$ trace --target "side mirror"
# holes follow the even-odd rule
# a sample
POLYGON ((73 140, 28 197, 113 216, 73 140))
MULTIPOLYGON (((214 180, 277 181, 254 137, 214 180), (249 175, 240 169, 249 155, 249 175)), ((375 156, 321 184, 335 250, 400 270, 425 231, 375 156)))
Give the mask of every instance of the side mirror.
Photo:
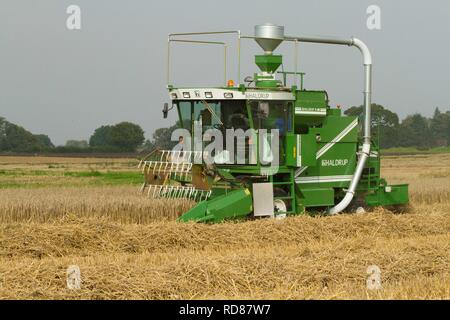
POLYGON ((168 103, 164 103, 164 106, 162 111, 163 113, 163 118, 166 119, 168 115, 169 108, 168 103))

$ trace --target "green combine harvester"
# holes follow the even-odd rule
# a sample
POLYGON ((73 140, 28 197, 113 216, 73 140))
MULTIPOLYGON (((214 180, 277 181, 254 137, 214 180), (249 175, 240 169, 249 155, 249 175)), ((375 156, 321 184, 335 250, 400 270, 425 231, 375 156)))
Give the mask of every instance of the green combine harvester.
POLYGON ((324 37, 285 36, 283 26, 264 24, 255 27, 255 36, 245 36, 239 31, 226 31, 170 34, 168 40, 167 82, 172 105, 165 104, 163 111, 165 119, 170 109, 177 109, 180 125, 189 136, 177 137, 179 144, 172 150, 155 150, 140 161, 140 167, 146 179, 140 190, 153 198, 192 199, 198 203, 180 217, 178 221, 219 222, 229 219, 269 217, 281 218, 308 213, 323 213, 332 215, 344 212, 362 211, 373 206, 402 206, 408 203, 408 185, 389 185, 380 175, 380 155, 378 146, 371 138, 371 83, 372 59, 369 49, 360 39, 340 39, 324 37), (303 73, 297 71, 298 47, 299 43, 314 43, 355 47, 362 53, 364 70, 364 119, 342 115, 341 109, 330 107, 327 91, 321 90, 307 90, 303 88, 303 73), (224 46, 224 85, 216 87, 181 87, 172 85, 170 80, 171 70, 170 60, 172 45, 178 42, 200 45, 224 46), (255 40, 265 53, 255 56, 255 62, 261 71, 241 81, 241 41, 247 39, 255 40), (236 35, 237 66, 237 83, 227 79, 227 49, 231 45, 225 42, 205 40, 206 36, 217 36, 236 35), (283 65, 282 56, 273 52, 283 41, 293 44, 295 66, 293 71, 276 71, 283 65), (293 78, 293 84, 287 85, 288 76, 293 78), (212 151, 211 140, 217 148, 212 151))

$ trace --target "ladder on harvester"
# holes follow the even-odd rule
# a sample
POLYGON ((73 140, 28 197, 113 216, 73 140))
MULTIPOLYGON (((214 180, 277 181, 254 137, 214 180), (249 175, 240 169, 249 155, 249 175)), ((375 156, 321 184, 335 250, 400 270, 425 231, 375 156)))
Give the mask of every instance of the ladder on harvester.
POLYGON ((290 201, 290 204, 286 206, 288 210, 284 211, 278 211, 274 214, 291 214, 295 213, 296 200, 295 191, 295 175, 294 171, 292 171, 288 173, 279 173, 274 176, 270 176, 270 181, 272 182, 274 190, 274 204, 276 207, 276 200, 280 200, 284 202, 290 201), (281 189, 285 191, 288 195, 275 195, 275 189, 281 189))
POLYGON ((139 161, 138 167, 144 175, 145 179, 140 189, 141 193, 147 192, 148 196, 154 198, 185 199, 190 199, 196 201, 200 201, 207 200, 211 195, 211 190, 201 190, 196 188, 191 184, 192 180, 192 168, 194 163, 201 163, 203 155, 202 151, 155 150, 139 161))

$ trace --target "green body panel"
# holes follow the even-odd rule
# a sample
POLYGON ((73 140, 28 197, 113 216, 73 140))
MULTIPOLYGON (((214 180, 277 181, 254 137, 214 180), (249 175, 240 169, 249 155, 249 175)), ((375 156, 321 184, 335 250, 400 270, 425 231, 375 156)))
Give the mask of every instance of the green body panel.
POLYGON ((254 74, 255 86, 259 88, 277 88, 277 86, 281 81, 274 79, 273 74, 278 68, 282 63, 282 55, 277 55, 270 54, 268 55, 255 55, 255 62, 261 70, 267 74, 254 74))
POLYGON ((299 192, 298 203, 305 207, 313 207, 330 206, 334 205, 334 188, 309 188, 307 189, 303 189, 299 192))
POLYGON ((286 158, 286 165, 291 167, 312 166, 316 166, 317 162, 316 157, 317 147, 316 138, 314 134, 296 134, 288 133, 286 136, 285 148, 286 158))
POLYGON ((230 191, 218 196, 214 197, 207 201, 201 201, 194 207, 179 218, 177 220, 186 222, 188 221, 207 222, 219 222, 228 219, 244 217, 250 214, 253 209, 251 192, 247 189, 237 189, 239 190, 230 191))
MULTIPOLYGON (((322 178, 327 177, 329 180, 336 176, 350 176, 354 173, 356 166, 356 145, 351 143, 336 143, 333 147, 316 161, 316 166, 309 166, 299 178, 317 177, 322 178)), ((319 186, 336 186, 343 187, 348 185, 348 182, 331 184, 318 183, 317 185, 313 183, 308 183, 309 186, 315 188, 319 186)))
POLYGON ((297 90, 296 93, 295 108, 294 112, 295 116, 295 125, 296 131, 301 133, 313 125, 317 125, 323 122, 323 120, 326 115, 327 102, 326 97, 326 92, 322 91, 315 91, 297 90))
POLYGON ((324 91, 310 91, 304 90, 300 91, 299 89, 296 94, 296 98, 295 107, 310 108, 308 109, 318 108, 323 109, 325 110, 327 106, 326 96, 326 92, 324 91))
POLYGON ((282 56, 280 55, 255 55, 255 64, 262 70, 260 71, 271 73, 275 72, 282 63, 282 56))
POLYGON ((317 153, 318 148, 318 144, 316 140, 316 136, 313 134, 301 134, 300 137, 300 154, 301 158, 300 162, 300 166, 306 166, 313 167, 317 165, 316 153, 317 153))
POLYGON ((384 187, 380 186, 374 193, 366 195, 365 201, 368 206, 383 206, 400 205, 404 205, 409 202, 408 191, 408 184, 403 184, 401 185, 393 185, 384 187), (389 192, 386 192, 388 188, 389 192))
MULTIPOLYGON (((358 118, 349 116, 342 117, 342 116, 329 115, 323 118, 323 122, 321 127, 315 127, 309 129, 309 133, 313 134, 320 137, 320 142, 324 143, 328 142, 332 142, 336 137, 336 136, 342 132, 352 124, 358 118)), ((358 142, 358 133, 357 126, 356 126, 338 142, 350 142, 354 143, 358 142)))
POLYGON ((299 166, 299 162, 301 158, 299 156, 300 151, 299 148, 299 135, 290 133, 288 133, 285 138, 286 144, 285 152, 286 154, 286 165, 288 166, 297 167, 299 166))

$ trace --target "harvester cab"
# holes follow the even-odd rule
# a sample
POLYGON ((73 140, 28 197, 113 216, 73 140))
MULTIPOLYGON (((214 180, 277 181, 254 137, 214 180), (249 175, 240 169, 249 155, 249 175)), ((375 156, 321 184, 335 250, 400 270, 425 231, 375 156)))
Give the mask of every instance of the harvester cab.
POLYGON ((154 198, 164 197, 190 199, 198 203, 180 217, 179 221, 218 222, 228 219, 256 217, 282 217, 310 212, 325 212, 332 214, 353 210, 355 206, 367 207, 403 205, 408 203, 408 185, 389 185, 380 175, 380 156, 378 147, 371 137, 371 83, 372 59, 369 49, 361 40, 355 38, 343 39, 320 37, 288 36, 284 34, 284 27, 270 24, 255 26, 254 36, 243 36, 240 31, 226 31, 170 34, 168 39, 167 86, 172 107, 165 105, 163 110, 164 118, 171 109, 177 109, 181 129, 174 131, 178 143, 173 150, 156 150, 142 159, 139 165, 146 177, 140 191, 154 198), (327 91, 321 90, 304 90, 303 85, 303 73, 298 71, 298 47, 300 43, 316 43, 356 47, 362 52, 364 71, 364 112, 362 120, 357 117, 341 115, 341 109, 330 107, 327 91), (224 85, 216 87, 185 87, 171 85, 171 72, 170 53, 175 42, 190 43, 196 45, 222 45, 224 49, 224 85), (261 71, 241 81, 240 69, 242 40, 255 40, 264 52, 255 56, 255 62, 261 71), (237 82, 227 79, 227 42, 204 40, 205 36, 220 36, 233 33, 237 38, 237 82), (284 42, 293 44, 295 65, 293 71, 276 72, 283 63, 282 56, 274 53, 278 46, 284 42), (293 75, 295 80, 290 87, 287 83, 287 75, 293 75), (282 81, 276 78, 281 73, 282 81))

